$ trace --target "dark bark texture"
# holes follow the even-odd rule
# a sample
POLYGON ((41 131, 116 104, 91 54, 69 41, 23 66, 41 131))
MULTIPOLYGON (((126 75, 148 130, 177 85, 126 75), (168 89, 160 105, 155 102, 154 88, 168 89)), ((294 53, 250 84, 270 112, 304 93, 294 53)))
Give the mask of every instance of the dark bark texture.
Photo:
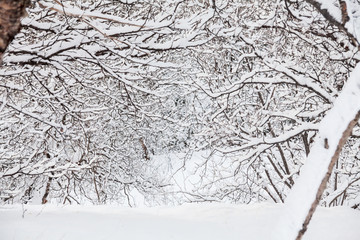
POLYGON ((327 20, 332 24, 333 24, 346 33, 350 39, 352 44, 357 47, 360 51, 360 44, 354 35, 347 30, 349 29, 346 29, 345 25, 349 19, 348 11, 347 6, 345 1, 341 0, 339 1, 342 18, 341 22, 337 21, 328 11, 327 9, 323 9, 321 5, 322 4, 315 0, 306 0, 306 2, 307 2, 316 8, 324 17, 327 20))
POLYGON ((30 1, 28 0, 0 0, 0 65, 2 64, 2 60, 4 52, 15 36, 20 30, 21 26, 20 22, 21 18, 25 15, 26 11, 26 7, 29 5, 30 1))
MULTIPOLYGON (((331 161, 328 167, 328 169, 318 189, 315 200, 312 204, 310 209, 304 222, 302 228, 299 232, 297 237, 296 240, 301 240, 303 236, 307 230, 307 228, 316 209, 321 199, 321 197, 325 189, 326 189, 327 183, 330 177, 334 167, 347 140, 351 135, 352 134, 352 130, 358 122, 360 118, 360 110, 356 115, 354 119, 349 123, 347 128, 346 129, 343 133, 341 138, 339 141, 335 152, 331 159, 331 161)), ((329 148, 329 146, 326 146, 326 142, 324 147, 325 149, 329 148)))

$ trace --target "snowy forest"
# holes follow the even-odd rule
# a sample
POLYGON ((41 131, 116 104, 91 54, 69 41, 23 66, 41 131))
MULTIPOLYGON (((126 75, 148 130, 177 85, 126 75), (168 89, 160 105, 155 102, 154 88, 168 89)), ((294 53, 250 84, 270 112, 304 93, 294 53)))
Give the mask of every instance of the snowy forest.
POLYGON ((178 206, 187 203, 223 203, 230 204, 285 203, 283 222, 294 222, 283 239, 301 239, 316 207, 346 206, 360 211, 360 0, 38 0, 0 0, 0 206, 16 204, 115 205, 134 207, 178 206))

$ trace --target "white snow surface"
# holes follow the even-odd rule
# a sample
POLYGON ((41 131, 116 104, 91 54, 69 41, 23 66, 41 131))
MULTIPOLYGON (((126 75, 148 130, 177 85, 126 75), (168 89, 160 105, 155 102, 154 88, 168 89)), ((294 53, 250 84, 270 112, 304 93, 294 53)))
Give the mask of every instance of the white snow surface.
MULTIPOLYGON (((222 240, 267 240, 270 233, 274 234, 274 227, 280 215, 283 204, 271 204, 267 203, 247 205, 208 204, 198 204, 192 203, 177 207, 135 208, 125 208, 117 206, 66 206, 44 205, 9 205, 0 207, 0 239, 10 240, 110 240, 115 239, 138 240, 222 240)), ((346 207, 337 207, 335 208, 319 208, 314 217, 310 228, 303 239, 308 240, 317 240, 321 239, 332 240, 344 239, 349 240, 358 240, 360 236, 360 212, 346 207)))

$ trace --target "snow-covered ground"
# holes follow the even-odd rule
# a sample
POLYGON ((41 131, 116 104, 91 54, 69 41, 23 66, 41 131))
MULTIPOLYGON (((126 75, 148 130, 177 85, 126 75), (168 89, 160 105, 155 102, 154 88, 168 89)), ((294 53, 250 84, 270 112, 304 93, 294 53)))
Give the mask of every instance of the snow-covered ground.
MULTIPOLYGON (((124 208, 117 206, 65 206, 43 205, 13 205, 0 207, 0 240, 116 240, 202 240, 267 240, 271 236, 281 214, 282 204, 265 204, 241 205, 207 204, 187 204, 179 207, 155 208, 124 208)), ((334 208, 318 208, 311 223, 308 231, 303 239, 310 240, 319 240, 323 239, 330 240, 360 240, 360 212, 346 207, 338 207, 334 208)))

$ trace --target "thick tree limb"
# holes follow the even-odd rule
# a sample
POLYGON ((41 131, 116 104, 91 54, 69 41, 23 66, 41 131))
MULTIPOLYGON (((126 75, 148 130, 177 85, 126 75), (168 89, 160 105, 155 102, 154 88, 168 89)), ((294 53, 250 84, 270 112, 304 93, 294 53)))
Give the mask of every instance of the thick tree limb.
POLYGON ((324 8, 320 2, 316 0, 306 0, 306 2, 307 2, 316 8, 324 17, 324 18, 332 24, 336 26, 341 30, 345 32, 351 40, 353 45, 358 47, 359 48, 360 48, 359 44, 359 40, 354 36, 354 34, 349 31, 348 30, 345 26, 349 19, 346 3, 345 1, 339 1, 340 7, 339 11, 341 12, 341 19, 336 19, 333 15, 332 16, 328 10, 329 9, 324 8))
MULTIPOLYGON (((319 129, 319 136, 312 149, 308 157, 307 162, 301 171, 300 176, 285 202, 286 204, 285 216, 282 221, 287 225, 290 223, 289 228, 283 232, 284 239, 292 239, 301 240, 320 200, 332 172, 333 168, 337 161, 344 145, 351 134, 353 128, 359 120, 360 116, 360 63, 353 71, 342 92, 336 100, 333 107, 324 118, 321 123, 319 129)), ((349 19, 349 12, 345 1, 339 0, 340 9, 334 8, 337 13, 330 13, 331 9, 323 6, 324 1, 314 0, 305 0, 315 7, 328 21, 336 26, 347 34, 351 40, 353 45, 360 49, 359 40, 346 26, 349 19)))
POLYGON ((297 240, 301 240, 303 236, 307 229, 307 227, 318 205, 322 195, 325 189, 326 189, 327 183, 331 175, 333 169, 338 159, 343 147, 350 136, 352 132, 352 130, 359 120, 360 116, 360 110, 356 115, 354 119, 348 124, 348 126, 344 132, 338 144, 335 152, 328 167, 326 174, 321 182, 314 201, 312 204, 310 209, 306 217, 301 230, 300 230, 296 239, 297 240))
POLYGON ((308 225, 326 187, 327 182, 334 166, 344 145, 351 134, 353 128, 360 118, 360 65, 359 63, 352 73, 343 90, 335 102, 333 107, 327 114, 320 123, 318 136, 310 152, 305 165, 302 168, 299 176, 285 202, 284 216, 281 220, 280 227, 285 231, 281 231, 282 238, 278 236, 274 239, 293 239, 300 240, 306 231, 308 225), (289 226, 284 229, 283 226, 289 226))

